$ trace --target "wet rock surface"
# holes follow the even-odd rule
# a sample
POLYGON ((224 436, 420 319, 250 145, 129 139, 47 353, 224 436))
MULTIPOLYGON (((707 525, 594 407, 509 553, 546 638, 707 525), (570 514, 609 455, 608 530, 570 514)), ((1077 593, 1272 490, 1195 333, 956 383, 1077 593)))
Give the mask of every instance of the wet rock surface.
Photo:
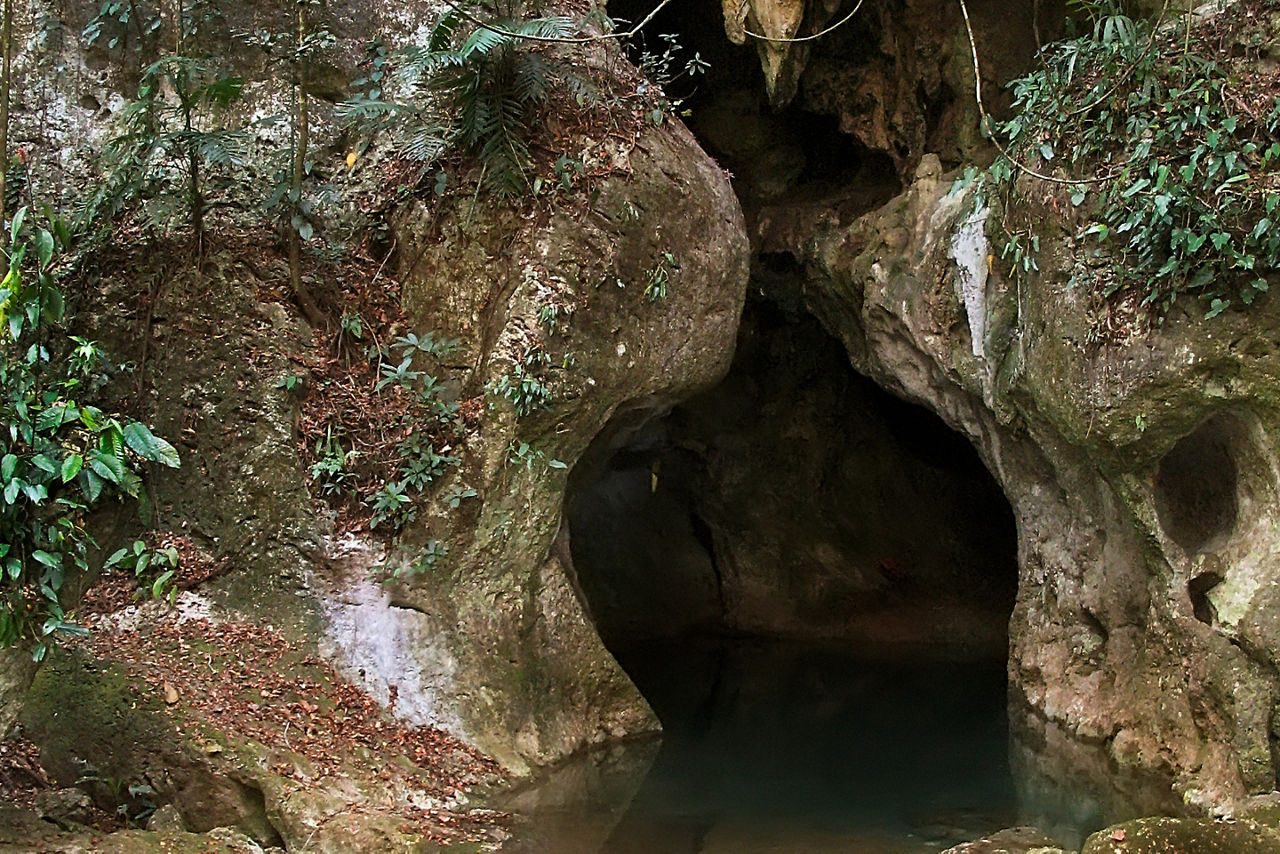
POLYGON ((1124 823, 1091 836, 1085 844, 1081 854, 1161 854, 1165 852, 1196 852, 1200 854, 1234 854, 1248 852, 1280 852, 1280 833, 1250 820, 1217 821, 1202 819, 1146 818, 1124 823))
POLYGON ((1054 840, 1036 828, 1028 827, 1006 829, 974 841, 961 844, 948 849, 942 854, 1067 854, 1064 850, 1058 847, 1054 840))

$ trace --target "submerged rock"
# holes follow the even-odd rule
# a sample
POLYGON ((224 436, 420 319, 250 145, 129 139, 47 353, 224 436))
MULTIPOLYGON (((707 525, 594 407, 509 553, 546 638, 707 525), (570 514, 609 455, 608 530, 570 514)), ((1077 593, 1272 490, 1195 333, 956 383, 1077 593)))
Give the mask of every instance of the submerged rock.
POLYGON ((948 849, 942 854, 1068 854, 1057 846, 1055 841, 1036 828, 1028 827, 1016 827, 1002 830, 978 840, 961 844, 948 849))

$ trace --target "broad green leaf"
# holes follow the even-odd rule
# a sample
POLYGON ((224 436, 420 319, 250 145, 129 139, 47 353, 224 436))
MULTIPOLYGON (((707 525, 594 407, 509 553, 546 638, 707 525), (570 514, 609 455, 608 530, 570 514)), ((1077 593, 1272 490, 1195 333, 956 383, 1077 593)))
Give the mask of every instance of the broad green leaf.
POLYGON ((42 228, 37 231, 35 239, 36 250, 40 268, 44 269, 51 263, 55 246, 53 235, 47 230, 42 228))
POLYGON ((152 586, 151 591, 153 598, 160 598, 164 593, 166 587, 175 574, 174 570, 168 570, 160 575, 155 581, 152 586))
POLYGON ((113 454, 100 450, 96 450, 89 453, 88 461, 92 471, 105 480, 114 483, 120 483, 124 475, 124 466, 113 454))
POLYGON ((0 459, 0 478, 7 482, 12 478, 15 472, 18 461, 17 455, 10 453, 4 455, 3 459, 0 459))
POLYGON ((137 498, 142 488, 142 480, 139 475, 129 468, 124 468, 120 483, 120 487, 125 494, 133 498, 137 498))
MULTIPOLYGON (((45 318, 51 322, 59 322, 64 318, 66 309, 65 299, 61 291, 55 287, 46 287, 44 293, 44 310, 45 318)), ((48 277, 42 274, 42 279, 48 277)))
POLYGON ((123 459, 124 445, 122 429, 118 421, 113 418, 108 420, 104 427, 99 434, 99 448, 103 453, 114 457, 119 461, 123 459))
POLYGON ((174 447, 164 439, 157 437, 144 425, 139 422, 132 422, 123 428, 123 438, 129 448, 147 460, 159 463, 172 468, 180 467, 180 456, 174 447))
POLYGON ((14 215, 11 225, 10 233, 11 243, 16 244, 18 241, 18 236, 21 230, 28 208, 24 205, 14 215))
POLYGON ((59 217, 54 219, 52 224, 55 235, 63 248, 70 248, 72 242, 71 233, 65 220, 59 217))
POLYGON ((48 567, 58 567, 62 565, 62 560, 60 556, 52 554, 43 550, 33 550, 32 557, 38 562, 48 567))
POLYGON ((105 569, 109 569, 120 563, 123 559, 129 555, 129 550, 122 548, 114 552, 104 563, 103 568, 105 569))
POLYGON ((67 456, 64 460, 61 469, 61 479, 63 483, 67 483, 74 479, 80 472, 83 466, 83 457, 79 454, 74 453, 67 456))
POLYGON ((105 484, 102 478, 97 475, 92 469, 86 469, 81 472, 82 484, 82 491, 90 504, 95 503, 100 496, 105 484))

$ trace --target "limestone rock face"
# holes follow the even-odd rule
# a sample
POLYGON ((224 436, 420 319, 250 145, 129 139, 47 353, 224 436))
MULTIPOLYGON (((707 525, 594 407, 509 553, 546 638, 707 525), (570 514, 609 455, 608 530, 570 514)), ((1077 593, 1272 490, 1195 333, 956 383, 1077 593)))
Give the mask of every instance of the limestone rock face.
MULTIPOLYGON (((742 214, 726 177, 675 119, 655 127, 649 120, 637 140, 621 143, 603 131, 569 154, 612 165, 593 196, 557 194, 553 204, 517 209, 463 193, 446 208, 410 203, 394 221, 406 306, 416 331, 461 338, 464 348, 442 380, 473 404, 473 437, 457 480, 479 493, 447 518, 424 518, 390 560, 413 563, 426 541, 442 540, 450 554, 441 569, 394 591, 393 604, 361 576, 322 578, 330 565, 367 572, 379 556, 364 543, 345 551, 326 536, 332 523, 308 496, 291 421, 297 400, 279 383, 295 373, 311 332, 283 307, 259 296, 257 286, 281 273, 227 253, 210 256, 199 271, 141 265, 153 281, 107 279, 93 334, 115 353, 140 360, 155 391, 153 424, 180 447, 185 466, 158 478, 157 495, 166 523, 180 524, 199 548, 231 568, 209 590, 217 605, 268 622, 332 654, 339 665, 414 722, 446 725, 520 771, 600 740, 657 727, 650 710, 603 647, 577 596, 567 544, 557 538, 567 470, 617 411, 631 412, 637 423, 718 379, 728 367, 745 290, 747 250, 742 214), (549 407, 519 417, 495 388, 536 350, 548 357, 549 407), (113 302, 151 306, 147 341, 112 320, 113 302), (369 618, 377 610, 378 643, 358 623, 369 618), (554 335, 540 312, 560 318, 554 335)), ((64 199, 98 176, 102 143, 117 133, 121 111, 137 91, 137 70, 178 40, 177 21, 167 5, 144 35, 108 33, 94 45, 79 36, 102 4, 62 3, 54 16, 41 2, 16 22, 14 144, 29 148, 32 198, 64 199)), ((373 35, 394 44, 421 38, 445 6, 428 0, 353 2, 329 3, 323 19, 337 43, 302 71, 312 108, 312 147, 318 171, 353 194, 377 191, 377 151, 348 162, 351 139, 334 119, 334 103, 349 96, 373 35)), ((229 55, 231 32, 292 33, 297 21, 294 3, 217 3, 182 41, 187 50, 229 55)), ((231 125, 289 111, 292 81, 264 54, 240 49, 235 70, 247 79, 231 125)), ((259 190, 289 132, 286 121, 252 125, 254 155, 245 166, 251 193, 259 190)), ((16 694, 29 683, 30 673, 19 660, 11 670, 16 694)), ((4 700, 5 679, 0 679, 0 707, 11 719, 18 709, 4 700)), ((110 535, 129 534, 128 521, 110 535)))
POLYGON ((457 477, 479 493, 464 514, 429 520, 405 539, 410 544, 441 538, 449 548, 447 561, 407 583, 395 594, 396 604, 423 613, 449 663, 426 682, 437 685, 436 705, 457 718, 461 732, 513 769, 549 762, 583 746, 656 726, 650 710, 602 645, 576 592, 566 534, 558 536, 568 471, 607 424, 623 435, 722 377, 729 365, 746 285, 747 246, 741 212, 724 175, 677 122, 646 130, 610 156, 627 171, 604 180, 589 200, 569 200, 544 216, 519 217, 462 201, 445 210, 414 206, 398 220, 405 307, 416 328, 462 341, 450 378, 464 404, 484 413, 457 477), (536 352, 549 393, 545 406, 521 415, 502 394, 503 382, 529 367, 536 352))
POLYGON ((856 368, 896 394, 929 407, 971 439, 1013 506, 1019 533, 1020 590, 1010 627, 1010 677, 1024 714, 1062 729, 1074 740, 1097 743, 1122 767, 1172 777, 1185 805, 1204 808, 1275 788, 1275 736, 1269 725, 1276 706, 1280 603, 1273 594, 1278 577, 1276 430, 1280 429, 1274 302, 1208 324, 1192 306, 1150 331, 1135 322, 1099 341, 1100 308, 1083 289, 1068 285, 1076 259, 1066 235, 1046 218, 1040 276, 1010 282, 993 261, 981 225, 984 213, 927 156, 907 192, 848 227, 762 214, 755 239, 776 250, 788 245, 807 266, 806 302, 832 333, 842 338, 856 368))

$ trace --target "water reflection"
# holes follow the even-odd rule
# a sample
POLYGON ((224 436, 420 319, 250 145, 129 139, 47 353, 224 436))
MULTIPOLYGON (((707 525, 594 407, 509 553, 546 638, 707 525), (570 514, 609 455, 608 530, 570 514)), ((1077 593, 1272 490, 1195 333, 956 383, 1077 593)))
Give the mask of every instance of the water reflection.
POLYGON ((912 854, 935 851, 1015 823, 1017 800, 1008 762, 1003 663, 876 661, 842 652, 771 643, 709 641, 649 647, 622 658, 667 729, 655 756, 653 744, 628 746, 576 760, 503 806, 525 817, 510 851, 598 854, 858 851, 873 854, 912 854))
POLYGON ((1005 666, 999 662, 873 657, 853 652, 771 642, 720 639, 649 646, 619 657, 665 724, 664 738, 616 745, 574 759, 496 805, 517 814, 516 836, 503 850, 529 854, 607 854, 926 854, 1014 825, 1033 824, 1067 847, 1078 847, 1090 832, 1137 816, 1180 813, 1168 781, 1119 771, 1101 746, 1082 745, 1032 714, 1017 697, 1007 704, 1005 666))
POLYGON ((1010 760, 1018 795, 1020 822, 1037 826, 1066 846, 1079 848, 1089 833, 1106 826, 1140 816, 1179 815, 1185 811, 1168 778, 1117 767, 1102 744, 1081 743, 1031 711, 1016 695, 1011 701, 1009 711, 1011 725, 1010 760))

